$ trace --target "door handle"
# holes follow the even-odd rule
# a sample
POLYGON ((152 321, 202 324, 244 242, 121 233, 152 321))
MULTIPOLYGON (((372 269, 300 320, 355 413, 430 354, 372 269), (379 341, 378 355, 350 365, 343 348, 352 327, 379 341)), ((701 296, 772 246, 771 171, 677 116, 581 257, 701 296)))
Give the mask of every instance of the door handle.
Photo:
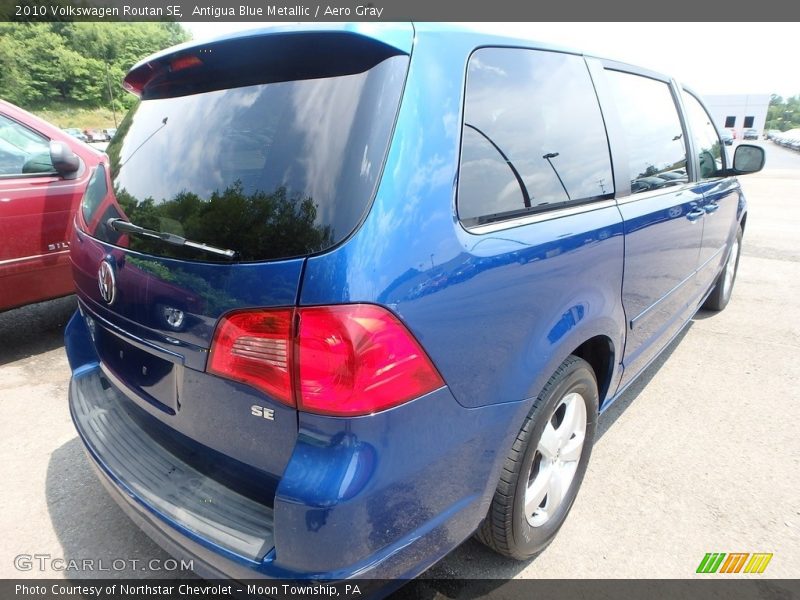
POLYGON ((686 217, 689 221, 694 222, 700 219, 706 212, 701 208, 694 208, 686 214, 686 217))
POLYGON ((703 210, 708 214, 712 213, 718 210, 719 209, 719 205, 715 202, 710 202, 703 207, 703 210))

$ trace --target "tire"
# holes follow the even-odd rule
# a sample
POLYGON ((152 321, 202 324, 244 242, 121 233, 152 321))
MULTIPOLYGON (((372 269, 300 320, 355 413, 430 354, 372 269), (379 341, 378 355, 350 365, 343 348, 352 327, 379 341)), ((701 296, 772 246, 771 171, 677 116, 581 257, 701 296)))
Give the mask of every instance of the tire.
POLYGON ((727 259, 723 268, 714 284, 714 288, 704 303, 702 308, 714 311, 720 311, 724 309, 730 300, 737 272, 741 250, 743 234, 741 227, 739 226, 727 259))
POLYGON ((559 367, 550 379, 532 406, 505 462, 501 477, 487 515, 476 534, 478 540, 501 555, 525 561, 540 552, 552 541, 566 518, 576 497, 590 457, 595 434, 598 412, 598 387, 593 369, 585 360, 570 355, 559 367), (585 425, 582 445, 576 449, 577 442, 581 411, 584 411, 585 425), (544 496, 534 510, 526 512, 525 503, 530 488, 532 507, 544 489, 544 496), (561 501, 550 507, 552 490, 560 491, 561 501), (574 427, 561 430, 566 424, 568 411, 576 418, 570 419, 574 427), (567 456, 575 456, 578 460, 558 462, 567 456), (543 440, 546 426, 549 433, 543 440))

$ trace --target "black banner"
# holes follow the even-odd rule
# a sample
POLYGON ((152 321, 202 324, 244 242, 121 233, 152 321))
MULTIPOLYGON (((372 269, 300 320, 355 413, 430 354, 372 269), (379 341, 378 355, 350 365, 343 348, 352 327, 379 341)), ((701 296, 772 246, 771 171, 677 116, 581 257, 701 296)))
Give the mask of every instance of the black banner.
MULTIPOLYGON (((800 19, 800 3, 781 0, 762 0, 755 5, 745 5, 742 0, 711 0, 696 2, 692 0, 674 0, 667 5, 639 0, 610 0, 603 2, 580 2, 575 0, 522 2, 517 0, 504 0, 488 2, 464 2, 460 0, 349 0, 278 2, 273 0, 0 0, 0 20, 27 21, 150 21, 166 20, 188 22, 222 21, 313 22, 361 21, 381 22, 414 20, 421 21, 501 22, 506 21, 635 21, 657 20, 769 22, 778 18, 783 22, 800 19)), ((675 44, 683 42, 676 28, 675 44)))
POLYGON ((684 580, 602 580, 582 579, 570 580, 419 579, 407 581, 369 580, 349 580, 345 582, 256 580, 252 581, 200 580, 126 580, 120 579, 0 580, 0 597, 4 600, 18 599, 37 600, 184 600, 194 598, 213 600, 272 598, 279 600, 291 600, 313 598, 338 598, 342 600, 356 600, 387 597, 393 600, 457 600, 490 599, 494 600, 533 599, 665 600, 679 598, 709 600, 746 600, 761 599, 788 600, 800 597, 800 580, 773 580, 751 575, 731 578, 717 575, 711 575, 684 580))

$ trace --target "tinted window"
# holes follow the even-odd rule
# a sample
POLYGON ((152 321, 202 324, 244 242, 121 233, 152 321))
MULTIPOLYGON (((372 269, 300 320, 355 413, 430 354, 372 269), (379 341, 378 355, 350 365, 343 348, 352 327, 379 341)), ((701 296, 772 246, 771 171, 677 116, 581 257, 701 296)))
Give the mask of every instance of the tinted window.
POLYGON ((95 171, 88 185, 81 203, 81 208, 85 220, 88 224, 95 215, 101 203, 107 195, 106 172, 103 164, 100 164, 95 171))
POLYGON ((725 127, 727 128, 731 128, 735 127, 736 116, 727 116, 725 120, 725 127))
MULTIPOLYGON (((374 193, 394 123, 408 59, 404 56, 393 56, 360 73, 228 88, 186 95, 140 101, 126 117, 109 147, 111 193, 104 203, 88 194, 83 205, 84 217, 92 235, 114 244, 119 236, 105 224, 110 217, 118 216, 146 228, 171 233, 220 248, 236 250, 244 262, 289 257, 325 250, 348 236, 360 221, 374 193)), ((157 255, 202 260, 225 260, 217 255, 166 244, 146 237, 124 236, 130 249, 157 255)))
POLYGON ((753 128, 754 118, 753 116, 745 116, 744 121, 744 128, 753 128))
POLYGON ((7 117, 0 115, 0 176, 17 175, 54 172, 49 153, 49 140, 7 117))
POLYGON ((628 163, 632 194, 672 186, 687 181, 685 140, 677 109, 668 84, 651 78, 615 71, 606 71, 627 144, 628 163))
POLYGON ((716 130, 709 115, 695 97, 688 93, 683 94, 687 116, 692 133, 695 149, 698 155, 699 162, 700 178, 707 178, 712 177, 724 168, 723 157, 721 150, 722 146, 716 130))
POLYGON ((474 52, 468 65, 458 197, 458 216, 469 226, 529 213, 613 196, 613 184, 608 146, 603 121, 588 70, 582 57, 560 53, 517 49, 485 48, 474 52))

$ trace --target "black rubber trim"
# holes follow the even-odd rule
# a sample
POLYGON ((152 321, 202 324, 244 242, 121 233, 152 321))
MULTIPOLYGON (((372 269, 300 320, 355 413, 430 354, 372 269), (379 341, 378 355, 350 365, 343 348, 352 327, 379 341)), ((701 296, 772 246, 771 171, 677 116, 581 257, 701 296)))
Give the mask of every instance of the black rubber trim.
POLYGON ((260 561, 274 546, 272 509, 249 498, 205 475, 173 454, 153 439, 125 409, 125 398, 112 386, 105 384, 99 371, 93 371, 72 379, 70 398, 74 421, 90 451, 101 463, 102 467, 141 503, 203 539, 250 560, 260 561))

